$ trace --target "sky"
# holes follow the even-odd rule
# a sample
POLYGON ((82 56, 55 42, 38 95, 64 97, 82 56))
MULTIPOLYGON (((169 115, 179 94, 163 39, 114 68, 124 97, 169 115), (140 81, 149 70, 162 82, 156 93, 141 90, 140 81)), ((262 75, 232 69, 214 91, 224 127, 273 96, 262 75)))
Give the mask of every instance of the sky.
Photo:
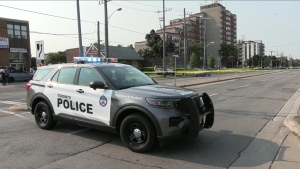
MULTIPOLYGON (((270 55, 270 51, 274 51, 273 55, 283 55, 296 59, 300 59, 300 1, 275 1, 267 0, 263 1, 223 0, 219 2, 228 10, 237 15, 237 40, 241 39, 243 36, 245 40, 261 40, 265 45, 265 55, 270 55)), ((79 46, 78 34, 77 13, 76 0, 61 1, 57 0, 53 1, 46 1, 42 0, 38 1, 13 1, 15 0, 7 1, 0 0, 0 17, 23 20, 29 21, 32 58, 36 56, 35 42, 43 40, 45 48, 45 53, 62 51, 79 46)), ((160 29, 163 25, 159 18, 163 17, 162 13, 157 11, 163 11, 163 1, 145 0, 134 1, 128 0, 112 0, 107 3, 108 7, 109 25, 108 30, 109 38, 109 44, 114 46, 119 45, 127 46, 136 42, 145 41, 145 35, 153 29, 156 30, 160 29), (115 10, 122 7, 120 12, 115 10)), ((82 42, 83 46, 87 46, 97 41, 97 21, 100 21, 100 39, 104 41, 104 4, 95 0, 80 0, 80 14, 81 20, 82 42)), ((200 5, 211 4, 212 0, 203 0, 199 1, 195 0, 165 0, 165 8, 167 8, 167 12, 165 12, 165 25, 169 25, 169 21, 178 18, 183 18, 184 10, 189 14, 200 13, 200 5)))

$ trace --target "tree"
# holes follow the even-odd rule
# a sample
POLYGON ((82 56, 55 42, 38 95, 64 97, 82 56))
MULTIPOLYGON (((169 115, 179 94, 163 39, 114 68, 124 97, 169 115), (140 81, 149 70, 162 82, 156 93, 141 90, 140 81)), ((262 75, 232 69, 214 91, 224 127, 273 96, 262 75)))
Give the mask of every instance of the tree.
POLYGON ((190 57, 190 64, 191 68, 194 68, 198 66, 198 60, 197 55, 193 52, 191 56, 190 57))
POLYGON ((204 54, 203 45, 199 43, 193 43, 191 46, 191 53, 195 53, 196 55, 197 60, 197 64, 199 64, 199 65, 196 65, 200 67, 200 63, 200 58, 202 58, 204 54))
POLYGON ((221 58, 222 65, 226 65, 228 68, 228 65, 232 65, 236 63, 238 58, 238 49, 233 45, 225 43, 222 43, 221 45, 221 49, 219 51, 219 56, 221 56, 222 60, 221 58))
POLYGON ((138 52, 139 55, 145 59, 142 61, 142 66, 144 67, 153 66, 151 62, 152 62, 152 56, 153 56, 152 52, 148 49, 140 49, 138 52))
POLYGON ((145 37, 146 41, 146 45, 150 48, 148 49, 152 52, 149 52, 153 55, 151 56, 150 56, 153 60, 153 66, 155 62, 156 57, 157 58, 162 58, 163 52, 162 41, 161 37, 157 34, 156 34, 154 30, 152 29, 148 35, 147 33, 145 37))
MULTIPOLYGON (((150 56, 153 60, 153 66, 155 62, 156 57, 157 58, 163 58, 163 41, 160 36, 161 35, 156 34, 154 30, 152 29, 148 35, 147 33, 145 37, 146 41, 146 45, 150 48, 147 50, 151 51, 148 53, 152 54, 150 56)), ((165 45, 166 53, 170 53, 174 52, 175 44, 171 42, 166 42, 165 45)))
POLYGON ((215 64, 215 59, 213 55, 211 54, 208 59, 208 65, 210 68, 214 68, 215 64))
POLYGON ((249 66, 249 59, 246 59, 244 62, 244 66, 247 67, 249 66))
POLYGON ((44 62, 46 66, 47 65, 50 64, 65 63, 66 61, 66 52, 57 52, 53 53, 49 53, 47 57, 44 62))
POLYGON ((36 57, 31 57, 31 66, 32 68, 36 68, 37 64, 36 63, 36 57))
MULTIPOLYGON (((166 48, 165 48, 167 53, 171 53, 175 51, 175 44, 171 42, 165 42, 165 44, 166 48)), ((161 45, 163 43, 162 41, 161 45)))
POLYGON ((169 62, 170 67, 173 67, 174 69, 175 65, 175 58, 174 57, 170 57, 169 62))

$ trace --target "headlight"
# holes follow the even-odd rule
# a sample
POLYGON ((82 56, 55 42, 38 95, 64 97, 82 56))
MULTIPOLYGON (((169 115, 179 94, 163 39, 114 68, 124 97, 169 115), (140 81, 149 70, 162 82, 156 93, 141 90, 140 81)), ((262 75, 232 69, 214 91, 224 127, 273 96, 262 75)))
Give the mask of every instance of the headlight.
POLYGON ((158 107, 168 108, 177 107, 177 103, 178 99, 158 99, 150 98, 146 98, 146 100, 150 105, 158 107))

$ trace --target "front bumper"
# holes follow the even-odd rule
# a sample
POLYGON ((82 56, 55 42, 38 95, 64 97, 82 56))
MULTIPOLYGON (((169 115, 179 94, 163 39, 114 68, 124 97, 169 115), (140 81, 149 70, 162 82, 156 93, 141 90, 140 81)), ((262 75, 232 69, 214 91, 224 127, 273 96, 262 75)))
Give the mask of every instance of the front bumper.
POLYGON ((185 112, 185 116, 184 118, 185 120, 172 130, 162 131, 163 135, 162 136, 158 136, 158 140, 162 143, 167 143, 177 138, 184 137, 194 138, 198 136, 199 131, 205 128, 211 128, 214 122, 214 107, 212 102, 208 94, 206 93, 200 94, 202 95, 191 97, 187 97, 179 101, 178 104, 180 108, 180 111, 185 112))

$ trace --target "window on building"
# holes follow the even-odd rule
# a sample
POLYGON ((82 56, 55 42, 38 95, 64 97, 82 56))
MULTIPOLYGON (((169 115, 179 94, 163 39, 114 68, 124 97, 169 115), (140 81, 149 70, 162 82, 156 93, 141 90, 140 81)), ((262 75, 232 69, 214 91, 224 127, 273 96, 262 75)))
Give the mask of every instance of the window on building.
POLYGON ((15 38, 21 38, 20 25, 14 25, 14 32, 15 38))
POLYGON ((22 35, 22 39, 27 39, 27 32, 25 31, 20 32, 22 33, 21 37, 22 35))
POLYGON ((11 24, 7 24, 8 37, 10 38, 14 38, 14 36, 13 25, 11 24))
POLYGON ((21 26, 21 35, 22 39, 27 39, 27 27, 25 26, 21 26))

